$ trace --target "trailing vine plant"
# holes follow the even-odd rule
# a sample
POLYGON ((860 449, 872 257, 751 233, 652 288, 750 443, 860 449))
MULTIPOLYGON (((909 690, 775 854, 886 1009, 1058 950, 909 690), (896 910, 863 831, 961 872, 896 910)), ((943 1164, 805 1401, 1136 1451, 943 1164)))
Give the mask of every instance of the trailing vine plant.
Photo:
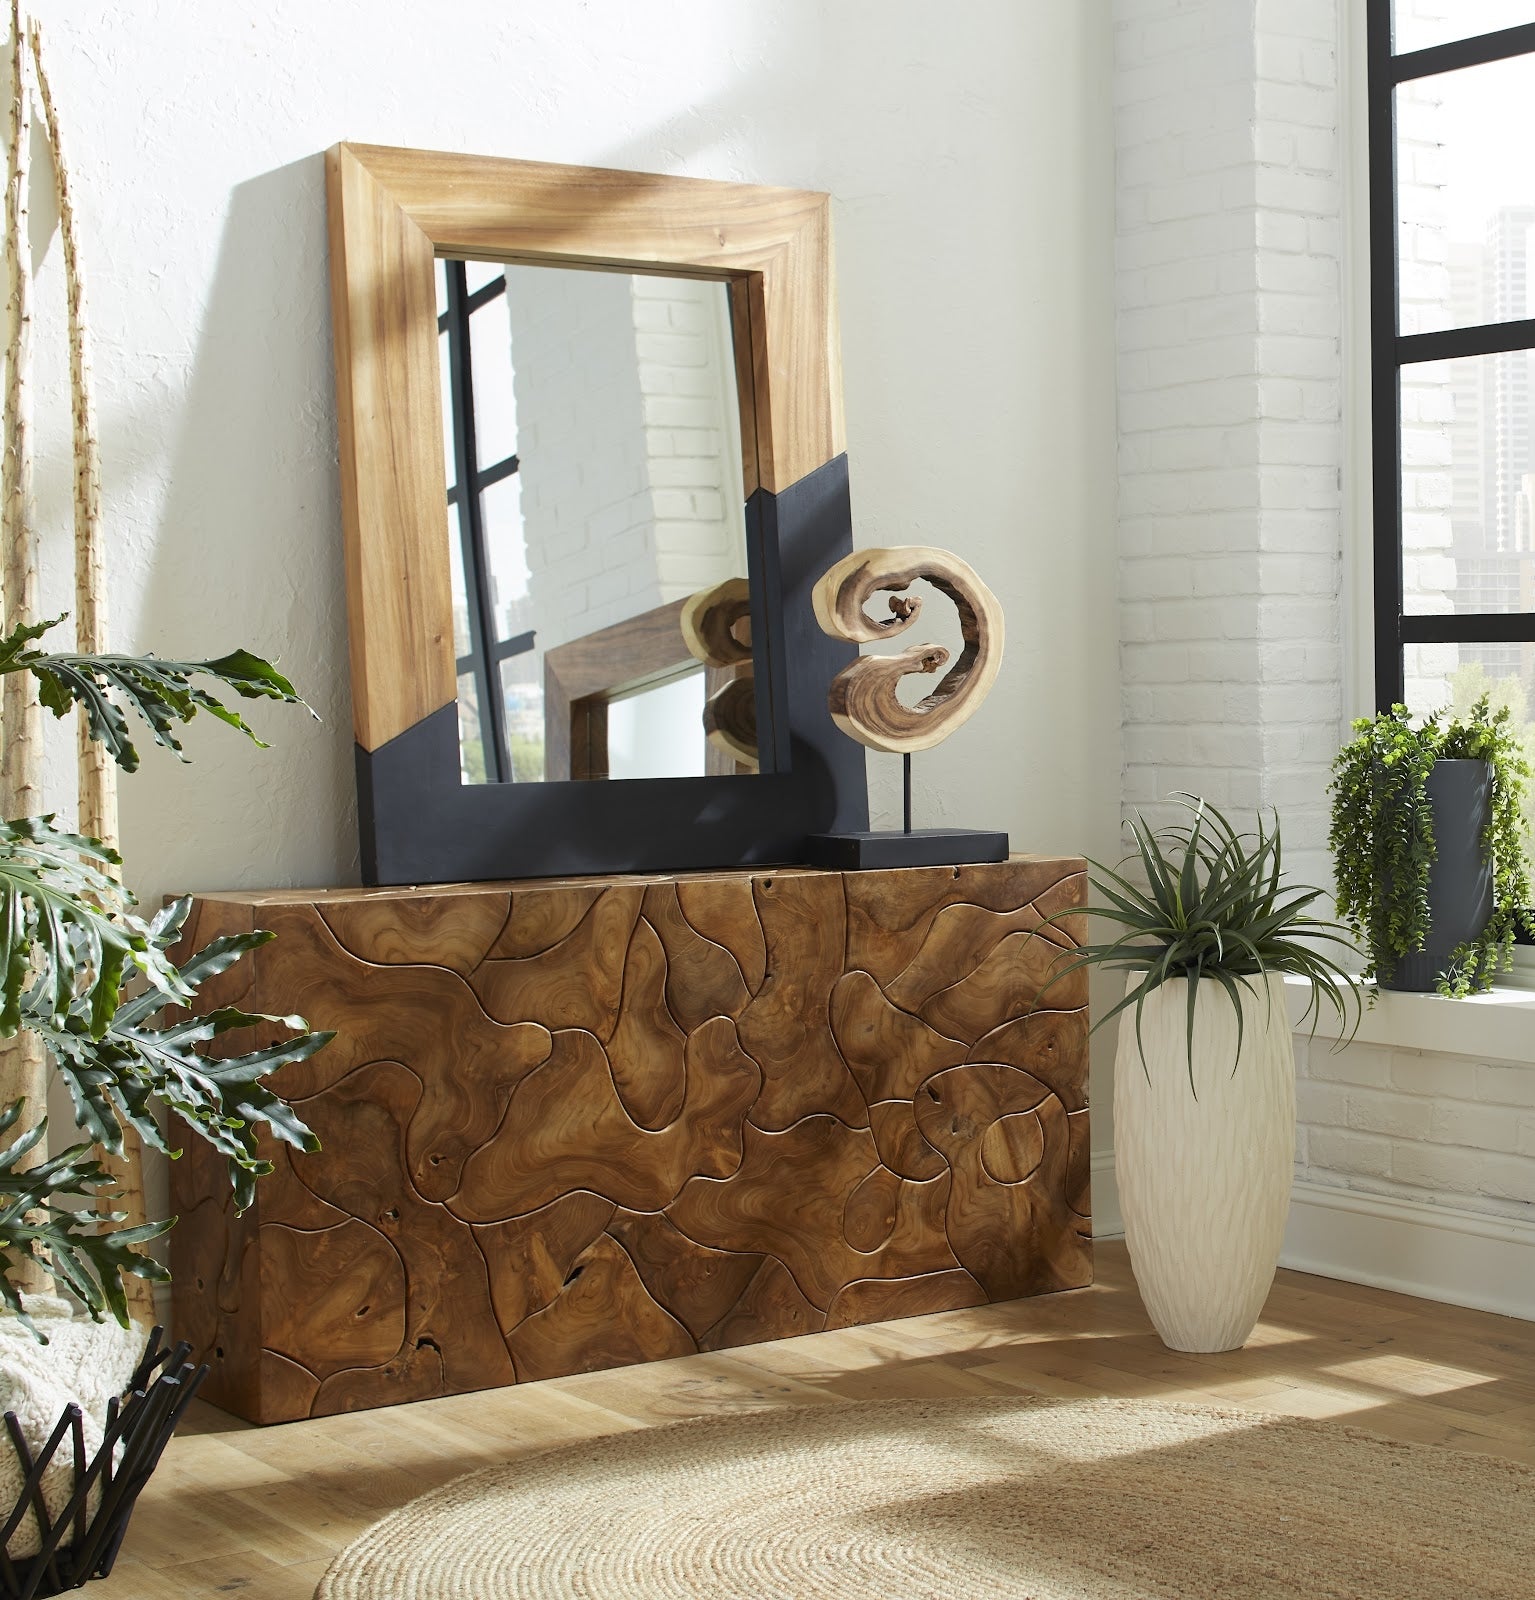
POLYGON ((1531 885, 1526 863, 1524 805, 1532 773, 1509 706, 1494 709, 1485 694, 1464 715, 1445 724, 1440 712, 1414 728, 1405 705, 1353 723, 1354 738, 1336 757, 1330 786, 1333 800, 1329 842, 1334 862, 1338 914, 1359 940, 1366 957, 1365 977, 1388 983, 1403 958, 1424 948, 1430 926, 1429 881, 1437 851, 1426 781, 1437 759, 1471 759, 1490 763, 1492 793, 1491 815, 1483 841, 1492 872, 1492 915, 1481 935, 1457 948, 1435 984, 1441 995, 1460 996, 1489 989, 1496 973, 1509 965, 1518 928, 1530 923, 1531 885))

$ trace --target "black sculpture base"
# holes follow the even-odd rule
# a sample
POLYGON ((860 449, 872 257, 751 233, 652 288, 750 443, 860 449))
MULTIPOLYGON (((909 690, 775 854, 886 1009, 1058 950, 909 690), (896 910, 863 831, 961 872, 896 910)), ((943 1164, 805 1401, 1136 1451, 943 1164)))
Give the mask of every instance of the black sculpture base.
POLYGON ((812 834, 807 839, 805 849, 808 865, 844 871, 874 870, 907 867, 995 862, 1007 859, 1010 847, 1007 833, 967 829, 922 829, 910 831, 876 831, 812 834))

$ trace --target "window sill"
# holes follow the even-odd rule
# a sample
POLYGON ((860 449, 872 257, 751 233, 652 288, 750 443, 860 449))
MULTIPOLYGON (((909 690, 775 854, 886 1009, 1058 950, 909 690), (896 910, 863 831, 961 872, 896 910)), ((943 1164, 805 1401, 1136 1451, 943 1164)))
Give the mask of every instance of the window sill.
MULTIPOLYGON (((1495 987, 1490 993, 1451 1000, 1440 995, 1379 991, 1374 1006, 1364 1011, 1355 1039, 1359 1043, 1530 1064, 1535 1065, 1535 990, 1510 986, 1495 987)), ((1286 994, 1292 1026, 1300 1033, 1310 1032, 1311 1020, 1302 1021, 1310 997, 1310 985, 1305 979, 1286 977, 1286 994)), ((1316 1026, 1317 1037, 1332 1039, 1348 1036, 1325 999, 1316 1026)))

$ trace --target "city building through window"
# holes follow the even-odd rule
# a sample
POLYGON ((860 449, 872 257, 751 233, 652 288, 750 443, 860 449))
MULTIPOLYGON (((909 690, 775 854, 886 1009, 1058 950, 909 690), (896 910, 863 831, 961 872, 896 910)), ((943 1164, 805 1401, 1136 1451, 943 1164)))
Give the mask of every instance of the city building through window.
POLYGON ((1453 7, 1402 0, 1369 0, 1368 28, 1376 698, 1380 710, 1404 702, 1416 714, 1465 709, 1484 693, 1512 706, 1526 726, 1535 710, 1535 243, 1535 176, 1527 141, 1510 133, 1527 125, 1535 95, 1535 0, 1481 0, 1453 7))

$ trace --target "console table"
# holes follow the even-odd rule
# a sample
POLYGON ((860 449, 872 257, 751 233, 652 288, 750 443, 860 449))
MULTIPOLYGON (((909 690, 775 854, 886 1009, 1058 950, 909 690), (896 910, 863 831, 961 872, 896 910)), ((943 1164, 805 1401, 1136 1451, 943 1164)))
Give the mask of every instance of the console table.
POLYGON ((1091 1281, 1085 974, 1072 975, 1031 1011, 1036 993, 1082 931, 1079 917, 1041 932, 1041 917, 1082 903, 1085 864, 1078 858, 1017 857, 998 864, 847 873, 792 868, 448 886, 202 895, 188 941, 264 926, 278 936, 207 987, 206 1002, 303 1016, 338 1035, 330 1047, 272 1080, 323 1141, 313 1156, 267 1141, 274 1167, 245 1216, 233 1214, 223 1162, 193 1137, 173 1169, 174 1324, 213 1365, 204 1395, 253 1422, 293 1420, 1082 1286, 1091 1281))

